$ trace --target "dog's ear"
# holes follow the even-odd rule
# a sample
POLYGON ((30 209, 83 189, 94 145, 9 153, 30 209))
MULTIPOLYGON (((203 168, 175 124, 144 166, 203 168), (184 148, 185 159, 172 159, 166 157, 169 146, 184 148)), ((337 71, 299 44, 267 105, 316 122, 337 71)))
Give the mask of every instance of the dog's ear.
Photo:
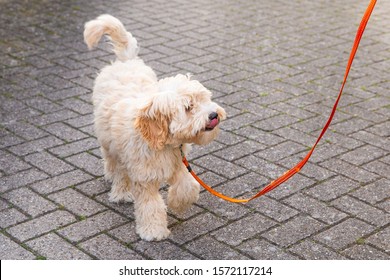
POLYGON ((135 121, 135 128, 139 131, 142 136, 147 142, 150 148, 157 150, 162 150, 164 146, 167 141, 169 134, 170 107, 169 100, 164 96, 168 93, 162 93, 157 96, 150 101, 147 105, 140 109, 139 113, 135 121))

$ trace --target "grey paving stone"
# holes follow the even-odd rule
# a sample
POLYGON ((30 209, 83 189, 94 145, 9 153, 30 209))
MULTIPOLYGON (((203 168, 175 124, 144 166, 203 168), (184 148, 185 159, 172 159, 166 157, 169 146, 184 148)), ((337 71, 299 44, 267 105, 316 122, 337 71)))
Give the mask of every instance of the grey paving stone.
POLYGON ((25 102, 28 106, 38 110, 42 112, 48 113, 52 112, 57 111, 61 108, 60 106, 40 96, 36 96, 32 98, 25 101, 25 102))
POLYGON ((307 119, 315 116, 315 114, 301 108, 296 107, 283 102, 279 102, 281 103, 274 104, 269 106, 269 108, 271 108, 283 113, 299 118, 301 120, 307 119))
POLYGON ((327 245, 332 248, 338 250, 343 248, 356 242, 359 238, 363 238, 363 237, 371 232, 375 229, 374 227, 354 218, 349 218, 341 223, 325 231, 320 233, 313 237, 316 240, 327 245))
POLYGON ((56 212, 50 213, 40 217, 17 225, 8 229, 7 232, 19 240, 24 241, 29 239, 59 228, 75 221, 75 217, 69 213, 65 211, 57 210, 56 212))
POLYGON ((371 172, 364 170, 363 168, 357 167, 346 162, 336 159, 334 160, 329 160, 321 164, 323 166, 333 171, 337 171, 345 176, 362 183, 368 183, 378 178, 379 176, 371 172))
POLYGON ((3 197, 16 206, 21 209, 28 214, 34 217, 51 211, 56 209, 57 207, 51 202, 27 188, 19 188, 21 189, 14 190, 3 195, 3 197))
POLYGON ((9 203, 5 201, 0 198, 0 211, 1 211, 10 207, 10 204, 9 203))
POLYGON ((9 148, 10 151, 20 156, 21 156, 36 152, 40 152, 44 150, 64 143, 63 141, 53 136, 48 136, 40 139, 28 142, 23 143, 9 148))
POLYGON ((297 257, 285 251, 279 247, 272 244, 267 241, 263 240, 255 239, 247 241, 240 245, 238 249, 247 254, 254 259, 263 260, 291 260, 298 259, 297 257))
POLYGON ((262 214, 275 220, 279 222, 282 222, 298 214, 299 212, 290 207, 287 206, 283 204, 276 200, 270 198, 266 196, 261 196, 263 197, 258 198, 247 203, 248 206, 262 214))
POLYGON ((353 247, 345 249, 343 252, 346 255, 355 260, 388 260, 390 259, 390 255, 384 253, 368 245, 354 245, 353 247))
POLYGON ((251 126, 248 126, 235 131, 235 133, 246 137, 250 139, 261 143, 268 146, 273 145, 275 145, 284 141, 284 139, 274 134, 268 133, 270 132, 265 132, 259 129, 257 129, 251 126))
POLYGON ((354 138, 360 140, 373 146, 379 147, 383 149, 388 151, 390 148, 390 142, 388 138, 384 138, 363 130, 362 131, 358 131, 350 136, 354 138))
POLYGON ((167 241, 153 242, 139 241, 132 246, 137 251, 147 256, 152 259, 157 260, 192 260, 199 259, 192 254, 178 247, 167 241))
POLYGON ((390 183, 390 181, 386 179, 382 179, 373 183, 358 189, 350 194, 360 199, 368 202, 374 204, 390 197, 389 189, 390 183))
MULTIPOLYGON (((269 90, 267 91, 263 91, 259 97, 252 99, 252 101, 256 102, 256 103, 264 105, 268 105, 281 101, 286 100, 292 97, 291 95, 283 91, 279 91, 269 90)), ((261 83, 255 83, 258 84, 263 84, 261 83)))
POLYGON ((51 175, 58 175, 64 173, 65 173, 74 169, 74 167, 55 157, 46 152, 39 152, 41 153, 30 154, 23 159, 41 170, 43 170, 47 173, 51 175))
POLYGON ((283 173, 287 170, 283 168, 278 166, 273 163, 252 155, 249 155, 236 161, 234 162, 248 169, 258 173, 269 178, 276 178, 283 174, 283 173))
POLYGON ((208 155, 194 161, 194 163, 202 167, 210 170, 218 174, 219 175, 226 177, 230 179, 234 178, 247 172, 246 169, 243 168, 227 161, 223 160, 211 155, 208 155))
POLYGON ((108 234, 118 239, 124 243, 132 243, 140 239, 140 238, 136 233, 136 227, 135 220, 131 222, 126 224, 118 227, 112 230, 108 231, 108 234))
POLYGON ((117 241, 111 238, 104 234, 102 234, 93 238, 79 244, 79 246, 89 253, 93 255, 98 259, 107 260, 121 260, 125 259, 132 260, 139 260, 144 258, 131 249, 121 244, 117 241))
POLYGON ((47 133, 41 129, 38 128, 25 122, 15 122, 5 125, 5 127, 6 127, 14 133, 19 136, 20 136, 25 139, 29 140, 33 140, 47 136, 47 133))
POLYGON ((384 211, 387 211, 385 212, 390 213, 390 200, 387 200, 381 203, 377 204, 377 207, 384 209, 384 211))
POLYGON ((196 217, 177 225, 176 225, 171 228, 171 234, 168 238, 179 244, 183 244, 194 239, 199 236, 203 235, 221 226, 223 226, 226 222, 220 218, 209 213, 205 213, 207 214, 202 214, 196 217))
POLYGON ((92 113, 86 115, 80 116, 70 119, 69 119, 65 122, 73 127, 79 128, 91 125, 93 125, 93 118, 94 118, 92 113))
POLYGON ((237 197, 246 193, 253 191, 260 190, 262 186, 269 182, 269 180, 262 176, 253 172, 249 173, 235 179, 228 181, 215 189, 225 195, 233 197, 237 197))
POLYGON ((110 190, 111 189, 111 185, 102 178, 100 179, 96 179, 76 186, 76 189, 88 195, 88 196, 95 197, 95 196, 106 192, 110 190))
POLYGON ((357 118, 352 118, 351 120, 347 120, 347 121, 336 124, 332 126, 332 129, 342 134, 348 135, 354 132, 362 130, 366 128, 372 124, 372 122, 365 120, 364 120, 357 118))
POLYGON ((320 145, 317 147, 310 160, 315 163, 321 163, 327 160, 331 160, 330 161, 334 160, 335 156, 337 156, 347 151, 348 150, 340 146, 327 143, 324 144, 320 145))
POLYGON ((193 169, 197 172, 203 172, 200 174, 198 174, 201 179, 209 185, 211 186, 215 186, 220 185, 228 181, 227 179, 216 174, 210 171, 205 171, 200 168, 197 166, 193 169))
POLYGON ((323 201, 330 201, 345 194, 358 187, 358 184, 351 180, 342 176, 336 176, 321 183, 309 189, 304 191, 307 194, 323 201))
POLYGON ((87 137, 87 135, 63 123, 56 123, 45 126, 44 129, 55 136, 67 142, 70 142, 82 139, 87 137))
POLYGON ((253 124, 253 126, 262 130, 267 131, 273 131, 281 128, 290 125, 299 121, 299 119, 291 116, 285 115, 278 115, 259 122, 253 124))
POLYGON ((320 220, 328 224, 332 224, 336 223, 341 220, 347 216, 346 214, 324 203, 300 193, 294 195, 282 201, 285 203, 304 213, 308 214, 312 217, 316 219, 320 220))
POLYGON ((67 157, 75 154, 93 149, 99 147, 97 140, 94 138, 88 138, 75 142, 74 142, 64 145, 51 149, 50 148, 50 152, 60 157, 67 157))
POLYGON ((72 118, 74 118, 79 115, 69 110, 61 110, 54 112, 50 113, 46 113, 42 115, 35 117, 34 118, 30 120, 30 122, 38 126, 42 126, 57 122, 66 120, 72 118))
POLYGON ((115 203, 109 201, 109 193, 103 193, 95 197, 96 200, 104 205, 109 208, 113 209, 126 217, 130 219, 134 219, 134 204, 129 202, 125 202, 115 203))
POLYGON ((39 171, 35 169, 31 169, 17 173, 13 175, 1 177, 0 180, 0 193, 3 192, 18 188, 19 187, 25 186, 40 180, 46 179, 48 176, 42 172, 39 171))
MULTIPOLYGON (((84 88, 80 87, 71 87, 73 88, 62 89, 56 90, 46 95, 46 97, 54 101, 57 101, 65 99, 70 97, 77 96, 85 94, 88 90, 84 88)), ((85 73, 89 69, 85 69, 81 72, 85 73)), ((67 72, 68 74, 71 72, 67 72)))
POLYGON ((223 130, 218 136, 216 140, 217 141, 222 143, 226 145, 233 145, 238 143, 244 140, 245 138, 239 135, 235 134, 231 132, 225 131, 223 130))
POLYGON ((244 102, 237 103, 232 106, 235 108, 240 109, 242 113, 249 113, 258 116, 260 121, 261 120, 281 114, 277 111, 263 106, 257 103, 250 101, 242 101, 244 102))
MULTIPOLYGON (((316 139, 316 138, 310 135, 298 130, 294 129, 290 127, 285 127, 274 131, 273 132, 273 133, 286 139, 288 139, 296 142, 302 145, 305 145, 305 148, 310 147, 315 143, 316 139)), ((292 145, 293 148, 298 148, 300 147, 296 145, 292 145)), ((286 143, 291 143, 291 141, 290 141, 286 143)))
POLYGON ((92 179, 91 176, 79 170, 75 170, 70 172, 59 175, 36 183, 31 186, 31 188, 38 192, 42 194, 46 194, 66 188, 92 179))
MULTIPOLYGON (((204 192, 200 194, 200 197, 196 204, 204 208, 220 217, 223 217, 230 220, 234 220, 242 217, 246 215, 250 210, 239 204, 231 203, 216 197, 211 194, 207 192, 204 192)), ((224 192, 223 191, 218 188, 218 191, 224 192)))
POLYGON ((388 120, 387 122, 383 122, 385 123, 378 124, 366 129, 368 131, 372 133, 380 136, 387 137, 390 135, 389 133, 390 123, 388 120))
MULTIPOLYGON (((335 173, 317 165, 318 164, 312 163, 310 159, 300 171, 299 174, 301 174, 311 178, 317 181, 323 181, 335 175, 335 173)), ((278 162, 280 164, 284 166, 289 169, 293 167, 299 163, 306 155, 305 153, 301 153, 282 160, 278 162)))
MULTIPOLYGON (((350 137, 347 136, 333 131, 327 131, 323 138, 324 141, 331 144, 332 145, 338 145, 345 148, 350 150, 358 147, 364 145, 364 142, 355 139, 354 134, 350 137)), ((359 133, 361 132, 356 132, 359 133)))
POLYGON ((267 232, 262 234, 261 236, 266 238, 271 241, 283 247, 285 247, 295 243, 317 232, 322 229, 325 225, 307 216, 297 216, 282 225, 278 227, 274 228, 267 232))
POLYGON ((66 209, 79 216, 90 216, 106 209, 107 208, 100 204, 80 193, 75 190, 67 188, 67 189, 61 191, 50 195, 49 194, 48 198, 65 207, 66 209))
POLYGON ((326 121, 325 117, 321 116, 316 116, 318 117, 310 118, 305 120, 301 120, 297 118, 295 123, 291 124, 291 128, 292 128, 307 134, 312 134, 316 135, 319 133, 313 133, 320 130, 321 130, 323 126, 326 121))
POLYGON ((102 160, 88 153, 82 153, 66 158, 66 161, 82 169, 95 176, 102 176, 104 175, 103 164, 102 160))
POLYGON ((371 224, 379 226, 383 226, 390 223, 390 214, 386 213, 383 211, 373 207, 363 202, 351 197, 347 195, 333 201, 332 204, 333 205, 341 210, 349 213, 354 216, 359 218, 371 224))
POLYGON ((92 258, 86 254, 60 237, 54 233, 50 233, 45 235, 27 242, 26 243, 28 246, 39 254, 39 256, 44 257, 47 259, 58 260, 88 260, 92 258))
POLYGON ((314 242, 310 240, 306 240, 293 246, 288 250, 300 256, 306 260, 342 260, 346 259, 345 257, 331 250, 320 244, 314 242))
POLYGON ((4 147, 14 146, 22 143, 26 141, 22 139, 22 138, 15 135, 9 134, 6 135, 0 138, 0 148, 6 148, 4 147))
POLYGON ((23 170, 31 168, 31 165, 30 165, 11 154, 0 150, 0 170, 1 170, 7 174, 12 174, 20 171, 23 170))
POLYGON ((10 208, 0 211, 0 228, 6 228, 10 226, 14 225, 20 222, 24 221, 28 219, 28 217, 16 209, 14 208, 10 208))
POLYGON ((266 148, 266 146, 259 143, 252 141, 248 140, 243 142, 227 148, 220 151, 214 153, 214 156, 215 155, 229 161, 233 161, 249 154, 252 154, 258 151, 266 148))
MULTIPOLYGON (((247 91, 239 91, 234 93, 226 95, 223 97, 217 98, 216 101, 224 103, 230 105, 241 102, 246 101, 254 97, 256 97, 259 95, 258 94, 253 92, 247 91)), ((247 72, 243 72, 242 74, 247 77, 248 73, 247 72)), ((228 76, 225 76, 221 79, 224 79, 228 76)), ((238 73, 234 73, 233 76, 234 76, 238 73)), ((219 80, 222 78, 218 79, 219 80)))
POLYGON ((192 147, 192 148, 187 158, 188 160, 192 160, 196 158, 198 158, 202 156, 207 155, 213 152, 221 149, 224 148, 224 145, 216 141, 214 141, 208 145, 204 146, 198 146, 192 147))
POLYGON ((273 162, 276 162, 284 158, 303 151, 308 149, 304 146, 300 144, 295 143, 291 141, 287 141, 272 147, 264 150, 257 153, 256 154, 255 156, 257 156, 273 162))
POLYGON ((386 155, 386 151, 383 150, 370 145, 365 145, 345 154, 339 157, 341 158, 341 159, 353 164, 357 165, 361 165, 386 155))
POLYGON ((375 234, 369 237, 367 240, 368 243, 378 247, 385 251, 387 253, 389 253, 390 251, 390 228, 388 225, 386 228, 375 234))
POLYGON ((89 114, 93 112, 93 108, 90 103, 85 102, 77 98, 73 97, 62 101, 61 104, 62 105, 79 114, 84 115, 89 114))
POLYGON ((237 116, 231 117, 223 122, 223 129, 229 131, 233 131, 242 127, 247 126, 261 119, 261 116, 256 115, 248 113, 247 113, 242 114, 237 116))
POLYGON ((237 246, 246 240, 256 236, 265 231, 277 224, 269 219, 257 213, 248 216, 230 224, 210 234, 217 240, 228 244, 233 246, 237 246))
POLYGON ((383 177, 390 179, 390 166, 387 164, 383 163, 379 161, 374 161, 364 165, 363 168, 369 171, 377 174, 383 177))
POLYGON ((0 259, 3 260, 18 260, 35 259, 35 258, 34 254, 33 254, 22 247, 21 246, 2 234, 0 234, 0 259))
POLYGON ((387 156, 386 156, 380 159, 380 161, 386 163, 390 163, 390 155, 389 155, 387 156))
POLYGON ((86 219, 73 224, 62 229, 57 232, 72 242, 77 242, 81 241, 98 233, 102 231, 107 230, 125 223, 126 219, 119 215, 111 211, 105 211, 107 212, 100 213, 94 216, 86 218, 86 219))
MULTIPOLYGON (((270 197, 277 199, 281 199, 295 193, 299 192, 304 189, 308 188, 313 185, 315 181, 299 174, 295 174, 288 182, 286 182, 279 186, 271 192, 269 194, 270 197)), ((272 178, 275 179, 277 178, 272 178)))
POLYGON ((202 256, 202 259, 211 260, 245 260, 250 259, 239 252, 232 249, 228 246, 224 244, 219 242, 209 236, 205 236, 189 243, 185 246, 188 250, 194 253, 195 255, 202 256))

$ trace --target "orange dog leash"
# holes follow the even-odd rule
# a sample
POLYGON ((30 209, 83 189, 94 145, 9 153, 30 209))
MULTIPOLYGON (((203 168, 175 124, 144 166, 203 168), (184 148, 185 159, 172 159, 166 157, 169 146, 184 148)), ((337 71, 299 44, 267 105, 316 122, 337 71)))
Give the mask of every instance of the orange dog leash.
POLYGON ((375 6, 377 0, 371 0, 367 8, 358 28, 353 46, 351 50, 344 77, 338 96, 334 104, 333 108, 329 117, 317 140, 306 156, 296 165, 281 176, 269 184, 252 197, 247 199, 238 199, 229 197, 218 192, 213 189, 201 180, 195 173, 192 169, 187 160, 184 154, 180 148, 182 156, 182 160, 188 170, 191 174, 199 183, 203 187, 212 194, 220 198, 230 202, 239 203, 243 203, 248 202, 267 193, 286 181, 300 171, 302 167, 306 164, 320 140, 327 130, 334 116, 346 82, 349 72, 357 50, 362 36, 368 21, 375 6))

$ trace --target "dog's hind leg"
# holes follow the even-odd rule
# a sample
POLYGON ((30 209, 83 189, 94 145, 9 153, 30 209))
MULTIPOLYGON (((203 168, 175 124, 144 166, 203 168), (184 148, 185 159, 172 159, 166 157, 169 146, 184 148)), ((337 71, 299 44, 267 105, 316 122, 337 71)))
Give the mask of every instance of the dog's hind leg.
POLYGON ((102 146, 101 150, 104 163, 104 173, 105 179, 112 182, 112 186, 111 191, 109 195, 109 200, 112 202, 119 202, 123 201, 128 202, 133 202, 133 197, 131 193, 131 183, 128 176, 126 172, 120 165, 118 159, 109 154, 108 150, 102 146))
POLYGON ((117 164, 114 172, 112 178, 112 184, 111 191, 109 195, 109 200, 112 202, 122 202, 120 201, 129 202, 133 202, 134 198, 132 192, 131 186, 131 182, 129 178, 125 169, 120 168, 117 164))
POLYGON ((104 178, 108 181, 113 181, 113 179, 116 167, 116 163, 115 159, 111 156, 110 155, 106 148, 105 148, 102 146, 100 150, 102 155, 104 166, 104 178))

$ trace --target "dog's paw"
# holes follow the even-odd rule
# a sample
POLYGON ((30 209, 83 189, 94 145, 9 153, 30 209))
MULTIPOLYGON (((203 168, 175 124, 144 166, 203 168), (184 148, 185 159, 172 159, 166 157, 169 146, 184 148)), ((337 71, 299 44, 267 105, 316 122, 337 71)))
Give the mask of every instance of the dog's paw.
POLYGON ((134 200, 134 199, 133 195, 129 192, 122 192, 114 191, 112 190, 109 194, 109 201, 114 203, 125 202, 133 202, 134 200))
POLYGON ((137 233, 143 240, 148 241, 159 241, 165 239, 169 236, 170 232, 170 231, 167 227, 159 225, 160 226, 156 226, 148 225, 150 226, 145 226, 137 227, 136 231, 137 233))

